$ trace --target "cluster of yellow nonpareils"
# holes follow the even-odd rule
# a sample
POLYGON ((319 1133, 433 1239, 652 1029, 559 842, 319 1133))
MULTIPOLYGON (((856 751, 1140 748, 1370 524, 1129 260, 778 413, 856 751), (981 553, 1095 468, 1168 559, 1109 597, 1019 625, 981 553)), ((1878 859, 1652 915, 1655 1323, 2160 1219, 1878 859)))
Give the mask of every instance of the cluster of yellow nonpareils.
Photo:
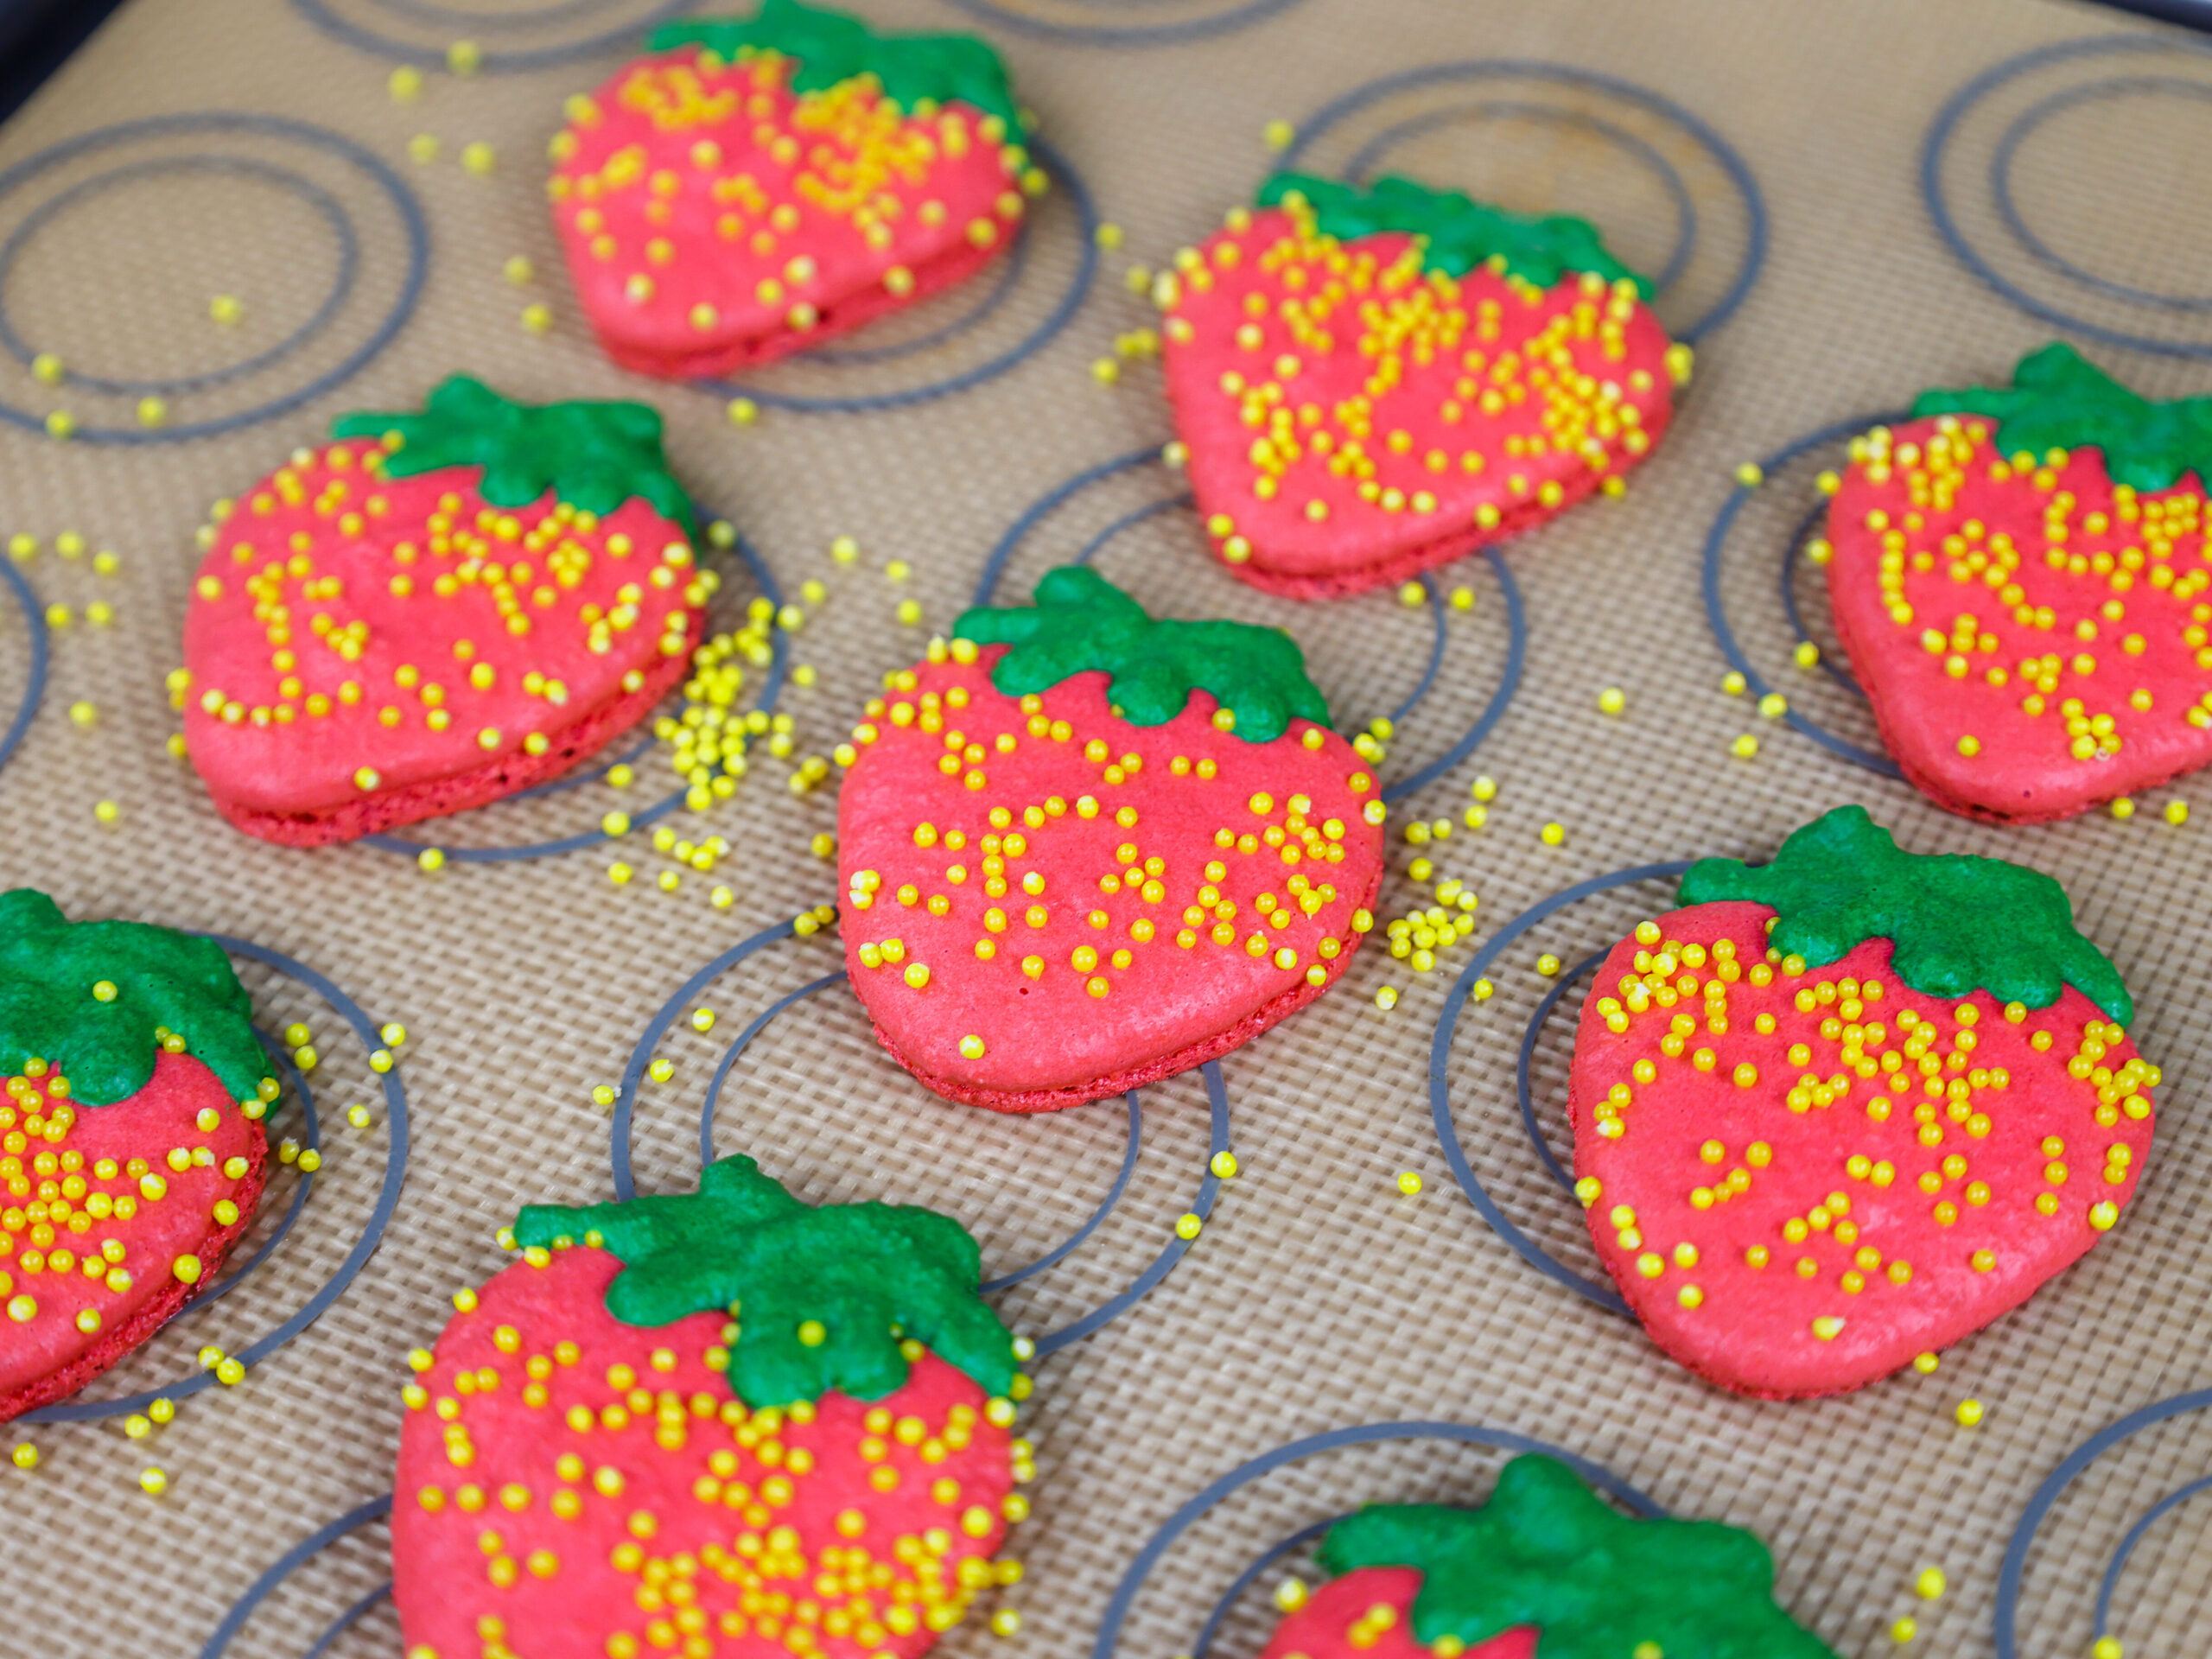
MULTIPOLYGON (((130 1223, 143 1205, 161 1204, 169 1197, 167 1174, 215 1166, 213 1152, 205 1145, 174 1147, 161 1160, 101 1158, 91 1162, 67 1143, 79 1119, 68 1079, 36 1057, 4 1081, 4 1101, 0 1101, 0 1179, 7 1201, 0 1211, 0 1297, 10 1321, 23 1326, 46 1317, 66 1317, 87 1336, 103 1327, 99 1291, 118 1296, 130 1290, 136 1276, 124 1238, 92 1236, 108 1223, 130 1223)), ((180 1253, 151 1265, 188 1285, 198 1282, 205 1269, 198 1256, 180 1253)), ((261 1117, 276 1090, 273 1082, 240 1108, 249 1117, 261 1117)), ((213 1220, 219 1228, 235 1225, 241 1212, 227 1198, 213 1206, 213 1220)), ((200 1111, 195 1126, 202 1135, 213 1134, 223 1123, 219 1112, 210 1107, 200 1111)), ((156 1040, 169 1052, 183 1052, 184 1039, 156 1027, 156 1040)), ((250 1172, 246 1160, 235 1156, 223 1166, 227 1179, 239 1180, 250 1172)))
MULTIPOLYGON (((1868 511, 1864 527, 1879 537, 1878 582, 1891 622, 1916 635, 1953 679, 1977 678, 1992 687, 2019 686, 2019 711, 2032 720, 2055 711, 2064 728, 2059 747, 2076 761, 2094 762, 2120 753, 2117 709, 2150 714, 2156 700, 2148 686, 2126 684, 2126 667, 2149 648, 2141 615, 2130 624, 2128 595, 2141 583, 2172 600, 2147 626, 2174 627, 2198 667, 2212 671, 2212 605, 2198 599, 2212 584, 2212 571, 2176 563, 2183 542, 2201 539, 2205 527, 2204 498, 2190 488, 2147 497, 2123 484, 2114 486, 2113 509, 2075 516, 2079 502, 2061 483, 2067 452, 1997 455, 1987 423, 1946 416, 1923 443, 1897 442, 1888 428, 1877 428, 1853 443, 1850 460, 1876 485, 1903 476, 1911 505, 1900 515, 1878 506, 1868 511), (2022 481, 2043 498, 2040 532, 2024 547, 2014 534, 1970 518, 1936 538, 1929 520, 1949 514, 1977 470, 1991 482, 2022 481), (1986 588, 1988 600, 1944 617, 1923 615, 1906 597, 1906 576, 1940 570, 1961 589, 1986 588), (2018 575, 2036 563, 2084 583, 2083 614, 2069 619, 2050 606, 2032 604, 2018 575)), ((2197 729, 2212 728, 2212 690, 2173 712, 2197 729)), ((1957 752, 1969 758, 1981 753, 1984 736, 1969 730, 1956 738, 1957 752)), ((1833 492, 1840 482, 1828 474, 1821 486, 1833 492)))

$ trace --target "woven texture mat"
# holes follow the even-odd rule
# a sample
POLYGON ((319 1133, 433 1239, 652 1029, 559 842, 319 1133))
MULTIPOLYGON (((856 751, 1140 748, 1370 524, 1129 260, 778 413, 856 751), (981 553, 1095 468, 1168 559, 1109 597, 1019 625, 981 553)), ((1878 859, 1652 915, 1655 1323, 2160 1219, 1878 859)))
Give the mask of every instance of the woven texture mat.
MULTIPOLYGON (((493 1230, 524 1202, 608 1194, 611 1084, 651 1017, 702 965, 754 931, 831 897, 834 798, 785 787, 790 764, 828 753, 883 672, 966 604, 988 555, 1030 503, 1170 435, 1154 366, 1095 383, 1090 365, 1151 319, 1123 281, 1203 235, 1271 162, 1262 127, 1300 122, 1302 165, 1395 166, 1522 208, 1594 216, 1645 269, 1681 264, 1661 314, 1686 330, 1726 306, 1661 454, 1625 497, 1571 514, 1503 556, 1526 610, 1525 670, 1497 726, 1471 755, 1402 804, 1456 825, 1478 772, 1500 785, 1487 825, 1429 850, 1480 894, 1482 926, 1426 977, 1376 950, 1322 1002, 1221 1066, 1242 1172, 1185 1259, 1130 1311, 1039 1363, 1014 1643, 964 1628, 952 1659, 1087 1652, 1142 1541, 1207 1482, 1271 1448, 1343 1425, 1449 1421, 1567 1448, 1678 1510, 1755 1528, 1779 1562, 1779 1595, 1845 1655, 1885 1652, 1905 1613, 1930 1652, 1993 1649, 2000 1557, 2031 1494, 2070 1447, 2133 1408, 2212 1382, 2197 1246, 2212 1141, 2196 1106, 2212 1059, 2208 789, 2199 811, 2003 832, 1936 810, 1722 691, 1699 552, 1732 467, 1921 388, 2000 378, 2053 329, 1977 277, 1923 204, 1921 161, 1955 92, 2015 53, 2085 38, 2131 47, 2056 56, 1991 85, 1955 124, 1940 169, 1959 234, 2025 300, 2143 340, 2212 340, 2202 313, 2120 289, 2190 296, 2212 262, 2211 57, 2107 15, 2034 0, 877 0, 880 23, 964 27, 976 17, 1003 45, 1060 172, 1013 272, 760 378, 757 423, 734 426, 728 394, 624 377, 596 356, 560 276, 540 187, 562 96, 597 84, 648 2, 454 10, 427 0, 134 0, 0 137, 0 530, 37 537, 39 605, 71 607, 20 749, 0 772, 5 875, 51 890, 71 913, 216 930, 296 958, 409 1037, 399 1073, 412 1157, 389 1233, 359 1275, 305 1332, 134 1443, 116 1421, 35 1426, 30 1473, 0 1466, 0 1651, 44 1659, 197 1653, 228 1608, 290 1544, 388 1488, 408 1349, 500 1263, 493 1230), (1811 815, 1861 799, 1916 850, 1973 850, 2032 861, 2062 880, 2136 990, 2145 1052, 2165 1068, 2159 1139, 2125 1224, 2086 1261, 1931 1376, 1793 1406, 1719 1394, 1515 1255, 1460 1197, 1430 1121, 1430 1041, 1450 982, 1497 925, 1579 880, 1705 852, 1763 856, 1811 815), (671 451, 700 499, 729 518, 795 599, 809 582, 778 708, 794 720, 792 758, 677 828, 734 849, 715 876, 673 869, 636 833, 556 856, 444 868, 366 846, 299 853, 229 831, 163 744, 194 526, 337 413, 414 404, 445 373, 471 369, 515 395, 645 397, 668 416, 671 451), (149 385, 207 435, 127 445, 149 385), (1128 229, 1091 269, 1085 204, 1128 229), (419 102, 385 89, 402 57, 429 63, 419 102), (29 354, 54 352, 85 382, 44 385, 29 354), (119 567, 104 576, 55 538, 74 530, 119 567), (1409 70, 1329 124, 1332 99, 1409 70), (1951 1588, 1917 1602, 1912 1576, 1940 1566, 1951 1588), (486 72, 443 69, 465 33, 486 72), (156 1462, 171 1478, 157 1501, 139 1491, 156 1462)), ((842 988, 798 1001, 765 1029, 729 1075, 716 1143, 820 1201, 885 1196, 960 1217, 992 1273, 1067 1236, 1111 1186, 1128 1144, 1116 1103, 1008 1122, 927 1096, 878 1052, 842 988)), ((1440 575, 1472 608, 1437 616, 1388 592, 1325 607, 1267 600, 1203 558, 1179 480, 1141 459, 1077 488, 1010 552, 1005 592, 1115 529, 1098 556, 1154 609, 1291 626, 1346 723, 1400 710, 1440 648, 1433 685, 1397 718, 1385 779, 1405 779, 1452 749, 1506 674, 1512 610, 1497 568, 1480 558, 1440 575)), ((91 1392, 102 1401, 195 1372, 195 1351, 248 1351, 338 1272, 367 1224, 394 1154, 395 1105, 314 985, 245 963, 270 1029, 305 1019, 326 1056, 314 1077, 325 1166, 296 1229, 236 1293, 175 1325, 91 1392)), ((1432 1440, 1331 1452, 1246 1485, 1192 1525, 1136 1593, 1118 1651, 1184 1653, 1243 1564, 1300 1527, 1369 1499, 1479 1499, 1497 1452, 1432 1440)), ((1587 1274, 1598 1270, 1516 1119, 1516 1058, 1540 952, 1573 964, 1667 900, 1647 880, 1561 911, 1511 943, 1444 1062, 1452 1110, 1478 1176, 1532 1237, 1587 1274)), ((1145 1092, 1134 1178, 1077 1250, 1000 1299, 1018 1329, 1058 1331, 1128 1287, 1195 1200, 1209 1146, 1206 1090, 1196 1074, 1145 1092)), ((2101 1459, 2069 1489, 2028 1557, 2019 1624, 2024 1653, 2085 1652, 2097 1579, 2131 1520, 2212 1460, 2212 1421, 2184 1415, 2101 1459)), ((699 1105, 728 1039, 775 1000, 839 965, 831 936, 765 947, 703 990, 658 1051, 674 1064, 638 1108, 637 1174, 645 1191, 688 1184, 699 1105)), ((1833 447, 1777 469, 1732 531, 1717 584, 1748 660, 1843 739, 1872 742, 1871 721, 1820 670, 1799 671, 1777 588, 1784 553, 1833 447)), ((2131 1654, 2196 1652, 2212 1606, 2211 1505, 2182 1508, 2147 1535, 2115 1601, 2131 1654)), ((379 1523, 316 1557, 272 1594, 232 1650, 290 1656, 381 1580, 379 1523)), ((626 793, 594 783, 426 831, 452 849, 557 840, 666 794, 664 748, 626 793)), ((1554 1144, 1578 991, 1535 1046, 1530 1082, 1554 1144)), ((2144 390, 2202 390, 2197 360, 2085 341, 2144 390)), ((27 685, 30 636, 0 594, 0 711, 27 685)), ((1230 1612, 1217 1652, 1247 1656, 1265 1629, 1265 1576, 1230 1612)), ((397 1651, 388 1605, 331 1649, 353 1659, 397 1651)), ((733 562, 726 626, 758 582, 733 562)), ((1796 599, 1823 639, 1817 572, 1796 599)))

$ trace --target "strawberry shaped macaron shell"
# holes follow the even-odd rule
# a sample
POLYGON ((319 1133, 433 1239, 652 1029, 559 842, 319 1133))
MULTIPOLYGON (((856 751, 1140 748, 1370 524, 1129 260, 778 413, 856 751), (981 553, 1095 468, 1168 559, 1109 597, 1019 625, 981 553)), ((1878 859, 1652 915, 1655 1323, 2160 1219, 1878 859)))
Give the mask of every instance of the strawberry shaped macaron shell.
POLYGON ((1906 855, 1858 806, 1840 808, 1792 835, 1769 867, 1707 859, 1684 877, 1680 909, 1643 924, 1601 965, 1582 1014, 1570 1076, 1578 1188, 1600 1256, 1656 1343, 1707 1380, 1742 1394, 1787 1399, 1848 1391, 1952 1344, 2018 1306, 2112 1229, 2133 1192, 2153 1135, 2150 1090, 2160 1077, 2126 1037, 2133 1007, 2116 969, 2074 930, 2067 895, 2046 875, 1993 859, 1906 855))
POLYGON ((652 35, 649 56, 621 69, 595 96, 569 101, 570 125, 554 140, 553 212, 582 305, 610 358, 634 372, 681 378, 720 375, 812 346, 962 281, 1007 251, 1026 209, 1025 186, 1037 181, 1022 144, 1023 124, 999 58, 981 39, 960 35, 877 35, 856 17, 786 0, 765 0, 753 19, 671 22, 652 35))
POLYGON ((542 1659, 640 1659, 666 1652, 702 1659, 913 1659, 960 1619, 981 1592, 1019 1578, 1018 1566, 991 1560, 1008 1523, 1028 1512, 1012 1483, 1030 1474, 1029 1447, 1007 1433, 1027 1382, 1016 1368, 1017 1344, 980 1299, 977 1246, 955 1222, 925 1210, 872 1203, 809 1208, 740 1155, 708 1166, 696 1193, 579 1209, 524 1208, 512 1232, 526 1259, 455 1300, 460 1311, 407 1387, 393 1521, 394 1591, 410 1654, 454 1656, 494 1649, 542 1659))
POLYGON ((1343 972, 1368 928, 1381 876, 1382 808, 1374 772, 1326 724, 1328 711, 1286 633, 1230 622, 1158 621, 1087 567, 1063 567, 1042 578, 1033 607, 969 611, 925 664, 895 674, 855 732, 840 800, 839 855, 848 969, 887 1051, 944 1097, 1013 1113, 1051 1110, 1122 1091, 1218 1058, 1320 995, 1343 972))
POLYGON ((259 1121, 277 1091, 251 1023, 251 1003, 219 948, 210 941, 129 921, 69 924, 46 895, 19 887, 0 895, 0 1422, 67 1396, 112 1366, 215 1279, 226 1252, 251 1224, 264 1185, 266 1146, 259 1121))
POLYGON ((2212 572, 2206 569, 2205 472, 2212 466, 2212 398, 2151 403, 2110 379, 2064 344, 2054 343, 2021 359, 2011 389, 1924 392, 1910 422, 1857 440, 1828 510, 1830 598, 1838 634, 1873 706, 1884 742, 1909 779, 1940 804, 1968 816, 2016 823, 2061 818, 2212 763, 2212 572))
POLYGON ((1563 1462, 1529 1453, 1507 1463, 1489 1502, 1479 1508, 1370 1505, 1332 1526, 1318 1554, 1330 1577, 1280 1624, 1261 1659, 1614 1659, 1658 1653, 1686 1659, 1834 1659, 1828 1649, 1785 1615, 1772 1600, 1774 1567, 1765 1546, 1751 1533, 1716 1522, 1625 1517, 1607 1505, 1563 1462))
POLYGON ((642 718, 686 673, 715 578, 697 569, 690 536, 690 506, 662 457, 659 416, 644 405, 609 403, 514 404, 477 381, 457 376, 439 386, 421 414, 346 416, 326 448, 302 452, 222 514, 195 582, 184 630, 185 668, 170 677, 192 760, 222 816, 248 834, 291 845, 320 845, 481 804, 558 774, 642 718))
POLYGON ((1589 224, 1565 217, 1527 218, 1392 176, 1363 188, 1300 175, 1281 175, 1164 279, 1166 375, 1195 499, 1216 556, 1245 582, 1296 598, 1326 598, 1401 580, 1540 524, 1602 486, 1612 491, 1667 430, 1676 383, 1688 373, 1688 348, 1672 346, 1642 298, 1649 284, 1611 257, 1589 224))

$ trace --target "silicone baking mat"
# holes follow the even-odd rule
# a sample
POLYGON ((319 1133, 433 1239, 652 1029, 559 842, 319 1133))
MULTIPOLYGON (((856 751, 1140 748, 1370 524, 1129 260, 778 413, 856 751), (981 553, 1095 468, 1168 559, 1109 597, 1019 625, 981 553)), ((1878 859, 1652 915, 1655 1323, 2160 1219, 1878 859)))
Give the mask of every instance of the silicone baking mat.
MULTIPOLYGON (((35 538, 35 557, 0 565, 0 849, 74 914, 207 929, 260 949, 239 958, 271 1033, 305 1019, 324 1058, 274 1121, 323 1159, 273 1189, 255 1245, 298 1220, 248 1276, 86 1391, 95 1402, 194 1389, 150 1439, 124 1415, 24 1424, 35 1471, 0 1467, 0 1650, 43 1658, 196 1654, 293 1544, 388 1491, 405 1355, 495 1268, 494 1230, 527 1199, 581 1202, 613 1192, 614 1122, 594 1098, 658 1055, 625 1126, 643 1190, 694 1177, 700 1107, 740 1032, 841 965, 834 935, 769 938, 690 991, 692 976, 832 893, 834 796, 785 779, 828 753, 884 671, 917 657, 997 559, 1019 597, 1042 568, 1080 553, 1157 609, 1283 622, 1347 726, 1394 721, 1384 774, 1399 819, 1445 817, 1455 833, 1423 850, 1480 898, 1476 935, 1414 976, 1377 948, 1321 1004, 1220 1064, 1143 1092, 1041 1121, 1004 1121, 926 1096, 876 1049, 841 986, 791 1000, 728 1063, 714 1124, 810 1200, 883 1197, 935 1205, 972 1228, 993 1275, 1074 1249, 998 1295, 1020 1330, 1058 1341, 1036 1367, 1034 1517, 1018 1529, 1010 1642, 973 1622, 944 1642, 950 1658, 1187 1652, 1247 1565, 1281 1541, 1367 1499, 1478 1500, 1501 1455, 1456 1430, 1305 1448, 1140 1548, 1217 1478, 1279 1447, 1357 1425, 1467 1425, 1565 1449, 1654 1501, 1758 1529, 1779 1563, 1779 1593, 1844 1655, 1885 1652, 1910 1613, 1916 1652, 2087 1651, 2106 1568, 2139 1516, 2212 1467, 2212 1421, 2188 1412, 2123 1440, 2066 1486, 2022 1548, 2016 1616, 1999 1607, 2000 1567, 2037 1489, 2073 1447, 2126 1414, 2211 1383, 2201 1101, 2211 1057, 2212 812, 2177 827, 2169 799, 2212 805, 2202 780, 2101 815, 2034 830, 1993 830, 1942 815, 1881 770, 1871 723, 1847 686, 1791 660, 1825 634, 1817 569, 1789 555, 1834 440, 1797 441, 1897 408, 1923 385, 2000 379, 2019 353, 2063 330, 2144 391, 2206 389, 2212 60, 2192 37, 2040 0, 870 0, 878 22, 979 29, 1010 59, 1055 182, 1016 257, 963 291, 741 388, 693 389, 631 378, 592 348, 558 270, 541 193, 563 95, 594 86, 666 6, 644 0, 135 0, 0 135, 0 532, 35 538), (1908 1375, 1842 1399, 1763 1405, 1721 1395, 1663 1360, 1630 1323, 1539 1269, 1476 1211, 1447 1166, 1436 1113, 1464 1147, 1471 1184, 1570 1279, 1598 1272, 1519 1116, 1516 1059, 1550 981, 1667 900, 1663 880, 1598 891, 1515 931, 1510 919, 1578 882, 1703 854, 1768 855, 1784 834, 1850 799, 1911 847, 2001 854, 2060 876, 2137 993, 2136 1037, 2164 1070, 2158 1141, 2124 1224, 2024 1310, 1908 1375), (747 689, 791 725, 791 750, 700 817, 661 821, 731 849, 711 875, 656 853, 643 826, 610 847, 602 815, 644 815, 679 782, 649 744, 626 791, 596 776, 410 834, 448 852, 427 874, 406 846, 289 852, 241 838, 167 752, 164 676, 208 503, 247 486, 346 409, 405 407, 464 367, 516 395, 643 397, 664 411, 678 470, 753 561, 734 556, 720 605, 725 626, 769 587, 806 616, 747 689), (1401 168, 1525 209, 1570 210, 1668 283, 1657 303, 1699 372, 1663 448, 1622 499, 1437 575, 1433 594, 1272 601, 1228 580, 1204 555, 1179 484, 1155 365, 1123 362, 1117 385, 1092 365, 1151 319, 1127 273, 1159 264, 1246 198, 1294 127, 1300 165, 1401 168), (1730 658, 1791 700, 1779 721, 1721 689, 1730 658), (376 1024, 407 1027, 397 1071, 367 1064, 376 1024), (248 1359, 236 1386, 210 1383, 203 1345, 248 1359), (1465 829, 1471 784, 1495 779, 1487 825, 1465 829), (1232 1180, 1206 1182, 1209 1153, 1234 1148, 1232 1180), (1740 491, 1739 463, 1767 457, 1768 484, 1740 491), (420 95, 386 90, 397 66, 421 71, 420 95), (1916 1573, 1939 1567, 1948 1592, 1923 1602, 1916 1573)), ((275 1584, 231 1652, 392 1656, 374 1516, 275 1584)), ((2162 1514, 2133 1548, 2107 1619, 2131 1655, 2201 1651, 2212 1502, 2162 1514)), ((1562 1043, 1573 992, 1526 1043, 1533 1120, 1564 1140, 1562 1043)), ((1296 1560, 1226 1605, 1212 1652, 1237 1659, 1263 1639, 1267 1590, 1296 1560)))

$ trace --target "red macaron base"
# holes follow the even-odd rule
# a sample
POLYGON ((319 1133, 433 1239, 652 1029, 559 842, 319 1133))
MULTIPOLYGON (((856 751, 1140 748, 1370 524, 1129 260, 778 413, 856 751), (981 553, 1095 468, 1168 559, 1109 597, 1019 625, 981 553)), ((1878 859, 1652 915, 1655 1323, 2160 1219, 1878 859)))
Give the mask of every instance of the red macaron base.
POLYGON ((261 840, 302 849, 343 842, 415 822, 443 817, 485 805, 558 776, 642 720, 691 670, 690 650, 680 656, 664 658, 646 671, 646 683, 635 693, 624 693, 568 728, 542 756, 512 752, 484 766, 410 786, 369 794, 335 808, 287 814, 241 806, 210 791, 216 810, 232 826, 261 840))
POLYGON ((736 373, 810 350, 963 283, 1004 254, 1004 238, 981 250, 967 245, 913 269, 914 285, 903 295, 894 296, 878 281, 823 308, 815 325, 802 332, 784 327, 671 357, 641 350, 602 327, 597 316, 592 318, 595 334, 608 358, 624 370, 659 378, 696 380, 736 373))
MULTIPOLYGON (((1100 1076, 1050 1089, 1012 1091, 982 1089, 930 1072, 910 1061, 878 1025, 873 1027, 879 1043, 894 1060, 936 1094, 953 1102, 1010 1115, 1034 1115, 1065 1109, 1125 1093, 1207 1064, 1248 1043, 1329 991, 1349 967, 1353 953, 1348 950, 1334 960, 1329 976, 1318 986, 1303 980, 1226 1028, 1168 1055, 1100 1076)), ((1357 907, 1371 910, 1380 895, 1380 869, 1357 907)))
POLYGON ((197 1252, 204 1266, 200 1280, 189 1286, 170 1276, 160 1292, 66 1364, 0 1396, 0 1424, 71 1396, 149 1339, 165 1323, 218 1282, 226 1253, 252 1225, 266 1182, 267 1147, 265 1138, 256 1137, 247 1154, 251 1167, 236 1189, 239 1220, 214 1232, 197 1252))

